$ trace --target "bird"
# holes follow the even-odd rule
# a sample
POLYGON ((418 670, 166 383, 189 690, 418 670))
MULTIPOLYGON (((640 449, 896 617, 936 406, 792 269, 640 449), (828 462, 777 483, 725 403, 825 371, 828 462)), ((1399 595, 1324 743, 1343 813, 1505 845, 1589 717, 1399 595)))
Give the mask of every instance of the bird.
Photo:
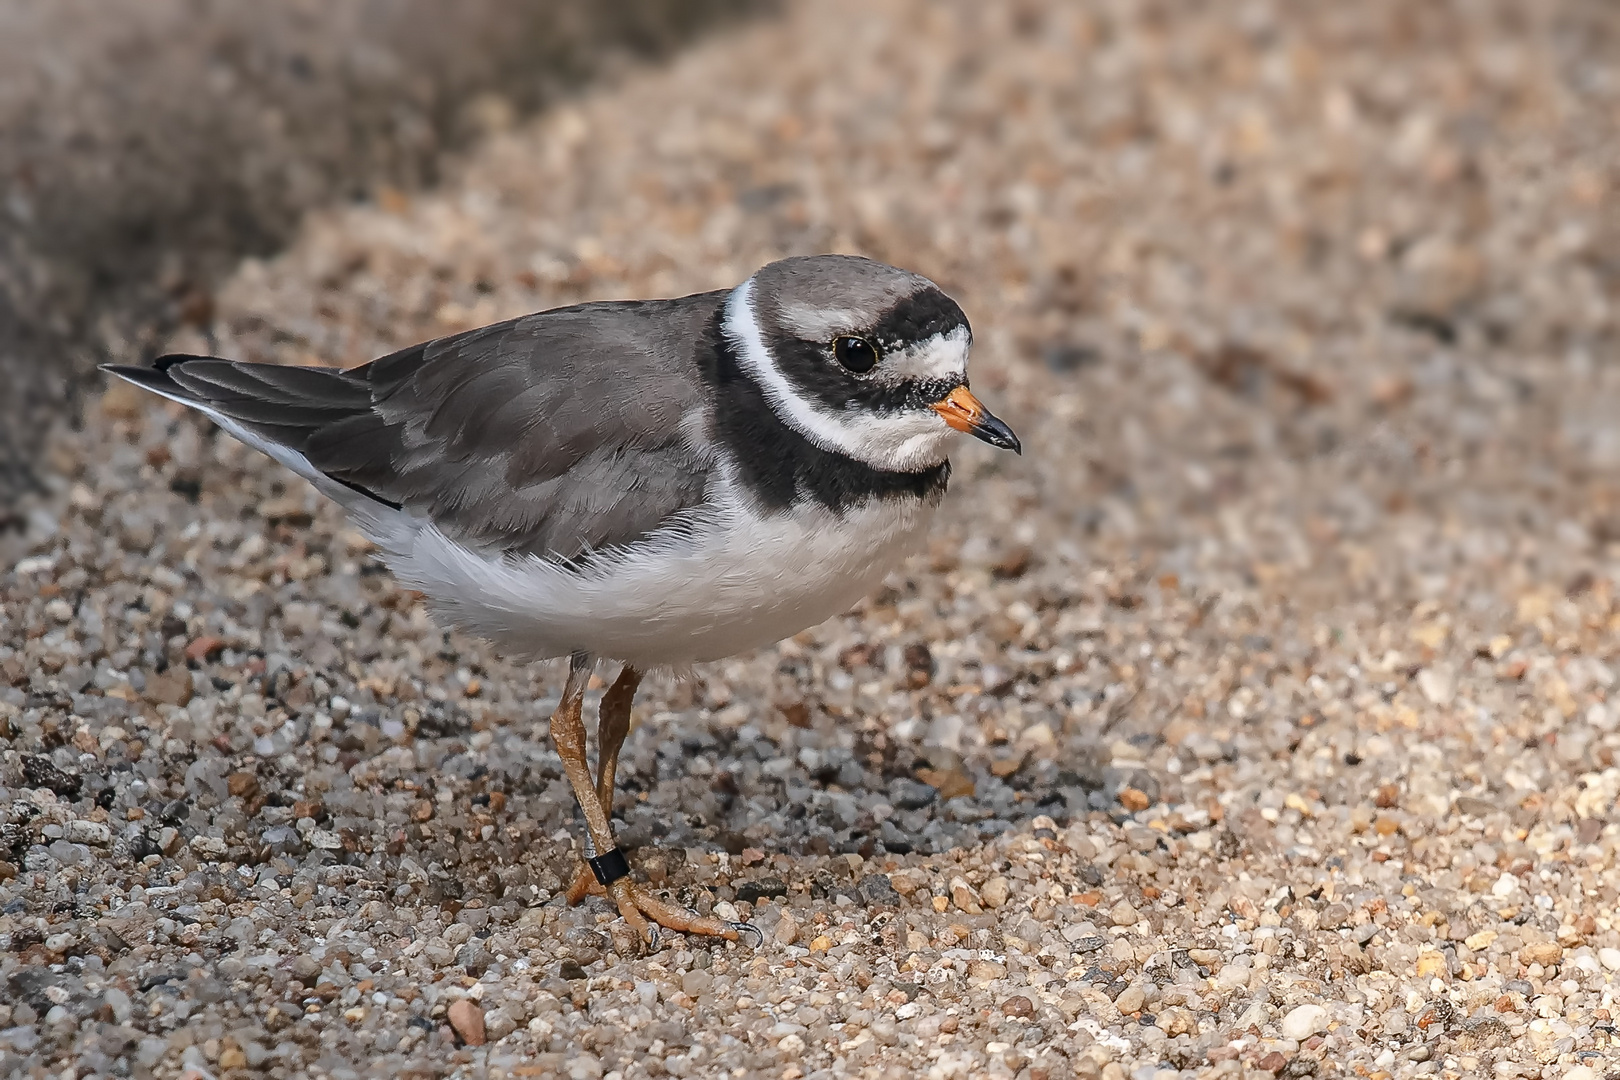
POLYGON ((639 683, 649 669, 677 670, 769 645, 848 609, 919 545, 947 490, 950 442, 959 432, 1021 454, 1020 440, 969 389, 970 322, 958 304, 926 277, 861 256, 828 254, 784 258, 758 270, 736 287, 667 299, 598 301, 547 310, 410 346, 354 368, 292 366, 175 354, 144 366, 104 365, 115 376, 196 410, 342 505, 401 584, 420 592, 437 618, 485 640, 516 663, 567 658, 566 682, 549 731, 585 821, 586 835, 567 901, 605 893, 648 948, 658 948, 659 929, 732 940, 762 936, 752 924, 702 916, 671 904, 634 879, 611 827, 616 768, 639 683), (622 665, 598 706, 596 775, 590 772, 582 697, 600 660, 622 665))

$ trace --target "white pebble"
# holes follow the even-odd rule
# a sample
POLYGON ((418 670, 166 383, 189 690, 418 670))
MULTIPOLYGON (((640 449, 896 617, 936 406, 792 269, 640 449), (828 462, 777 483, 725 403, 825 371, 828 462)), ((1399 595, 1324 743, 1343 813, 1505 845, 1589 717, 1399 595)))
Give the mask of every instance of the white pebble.
POLYGON ((1441 706, 1449 705, 1455 696, 1455 680, 1450 671, 1432 667, 1423 669, 1418 676, 1419 688, 1427 699, 1433 704, 1441 706))
POLYGON ((1620 948, 1606 947, 1599 950, 1598 957, 1603 967, 1611 971, 1620 971, 1620 948))
POLYGON ((103 1000, 111 1012, 115 1023, 122 1023, 130 1018, 132 1014, 132 1004, 131 1000, 126 992, 116 987, 112 987, 103 992, 103 1000))
POLYGON ((66 833, 67 839, 73 842, 104 846, 110 844, 112 840, 111 830, 106 824, 85 819, 75 819, 67 823, 66 833))
POLYGON ((1283 1037, 1297 1041, 1303 1041, 1326 1029, 1328 1018, 1327 1008, 1317 1004, 1305 1004, 1297 1007, 1288 1013, 1281 1021, 1280 1030, 1283 1037))

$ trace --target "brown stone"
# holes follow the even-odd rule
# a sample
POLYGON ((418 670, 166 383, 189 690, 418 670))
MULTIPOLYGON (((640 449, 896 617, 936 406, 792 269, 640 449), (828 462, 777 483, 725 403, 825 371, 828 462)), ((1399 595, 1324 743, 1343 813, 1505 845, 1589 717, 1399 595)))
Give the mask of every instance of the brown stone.
POLYGON ((1123 787, 1119 793, 1119 801, 1126 809, 1134 813, 1146 809, 1152 804, 1150 799, 1146 793, 1134 787, 1123 787))
POLYGON ((968 970, 968 976, 970 980, 978 982, 989 982, 1006 977, 1007 969, 1005 965, 994 961, 984 960, 978 960, 970 963, 968 970))
POLYGON ((1557 964, 1562 960, 1563 947, 1557 943, 1550 942, 1525 946, 1519 952, 1518 957, 1521 963, 1527 964, 1538 963, 1548 967, 1557 964))
POLYGON ((1001 558, 990 568, 996 577, 1006 579, 1015 579, 1023 576, 1031 566, 1033 553, 1028 545, 1017 545, 1006 551, 1001 558))
POLYGON ((486 1040, 486 1032, 483 1012, 475 1002, 467 999, 459 999, 449 1006, 447 1017, 450 1024, 463 1044, 470 1046, 481 1046, 486 1040))
POLYGON ((221 638, 214 636, 200 636, 189 643, 185 651, 185 655, 188 660, 195 663, 200 663, 217 658, 218 654, 226 647, 226 642, 221 638))
POLYGON ((919 689, 928 685, 935 670, 935 663, 928 645, 923 642, 915 642, 905 646, 901 653, 906 670, 905 682, 910 689, 919 689))
POLYGON ((193 690, 190 673, 183 669, 171 668, 164 672, 148 676, 143 696, 151 704, 164 704, 182 707, 190 702, 193 690))
POLYGON ((1024 765, 1028 758, 1028 751, 993 761, 990 766, 990 770, 995 777, 1004 779, 1018 772, 1024 765))
POLYGON ((918 769, 916 778, 938 790, 938 797, 942 802, 957 797, 972 797, 976 789, 973 778, 959 769, 938 770, 929 768, 918 769))

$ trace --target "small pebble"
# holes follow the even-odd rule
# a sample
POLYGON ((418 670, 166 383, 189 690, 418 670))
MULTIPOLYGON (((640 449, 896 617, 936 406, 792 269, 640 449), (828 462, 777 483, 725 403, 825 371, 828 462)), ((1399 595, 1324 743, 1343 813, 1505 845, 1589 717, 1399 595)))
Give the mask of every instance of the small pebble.
POLYGON ((469 1046, 482 1046, 486 1040, 485 1018, 483 1012, 476 1003, 466 999, 460 999, 450 1004, 447 1014, 450 1024, 463 1043, 469 1046))
POLYGON ((1279 1030, 1283 1037, 1299 1042, 1303 1041, 1313 1035, 1326 1030, 1329 1016, 1328 1009, 1318 1004, 1308 1003, 1296 1007, 1288 1012, 1280 1021, 1279 1030))
POLYGON ((1028 997, 1023 995, 1016 995, 1004 1001, 1002 1009, 1007 1016, 1018 1018, 1026 1018, 1034 1015, 1035 1011, 1034 1005, 1028 997))

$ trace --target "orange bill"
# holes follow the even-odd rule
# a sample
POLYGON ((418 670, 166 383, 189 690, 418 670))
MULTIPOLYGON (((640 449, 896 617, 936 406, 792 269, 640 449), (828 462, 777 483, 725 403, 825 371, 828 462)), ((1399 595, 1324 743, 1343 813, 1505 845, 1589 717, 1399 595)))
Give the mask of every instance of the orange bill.
POLYGON ((1021 444, 1011 429, 984 406, 966 386, 959 386, 942 399, 931 406, 952 429, 967 433, 994 446, 1021 454, 1021 444))

